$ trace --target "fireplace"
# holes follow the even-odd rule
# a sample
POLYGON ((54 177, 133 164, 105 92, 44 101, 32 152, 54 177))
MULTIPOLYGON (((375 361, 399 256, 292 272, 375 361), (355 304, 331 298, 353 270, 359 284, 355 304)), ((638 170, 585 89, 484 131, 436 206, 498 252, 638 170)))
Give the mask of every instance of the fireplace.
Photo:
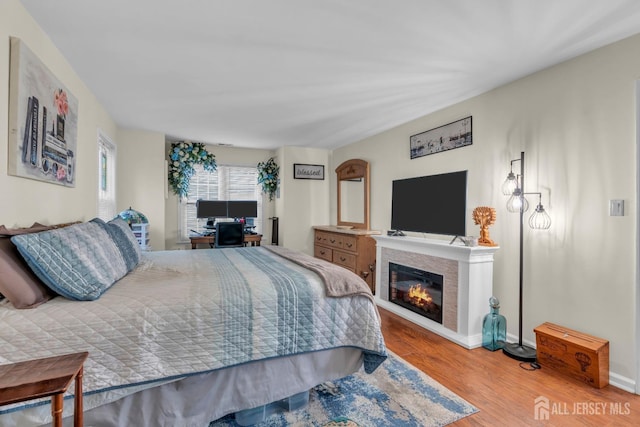
MULTIPOLYGON (((449 339, 467 348, 474 348, 482 346, 482 320, 488 309, 487 303, 492 294, 493 270, 493 256, 498 247, 488 247, 482 246, 470 247, 445 241, 427 239, 420 237, 405 236, 401 237, 379 235, 373 236, 376 241, 376 287, 375 300, 378 305, 422 327, 449 339), (441 321, 436 321, 398 301, 392 301, 392 291, 394 299, 398 300, 398 292, 391 289, 390 282, 393 277, 390 273, 391 264, 407 266, 410 273, 419 269, 442 277, 440 292, 432 285, 430 292, 431 298, 440 297, 441 321)), ((427 276, 424 281, 436 282, 432 276, 427 276)))
POLYGON ((389 265, 389 301, 430 319, 440 324, 443 324, 442 314, 443 276, 438 274, 416 268, 390 262, 389 265))

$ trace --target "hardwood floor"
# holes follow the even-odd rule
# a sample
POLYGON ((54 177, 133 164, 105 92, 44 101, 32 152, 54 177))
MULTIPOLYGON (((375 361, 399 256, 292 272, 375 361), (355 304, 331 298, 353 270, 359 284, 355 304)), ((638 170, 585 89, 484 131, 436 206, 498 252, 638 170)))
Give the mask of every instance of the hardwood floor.
POLYGON ((506 356, 500 351, 492 352, 482 348, 468 350, 438 335, 424 329, 380 307, 383 333, 388 349, 424 372, 478 408, 479 412, 456 422, 455 426, 612 426, 640 426, 640 396, 609 385, 601 389, 597 389, 544 368, 531 371, 520 368, 520 362, 506 356), (545 421, 536 420, 534 416, 534 400, 541 396, 549 400, 549 419, 545 421))

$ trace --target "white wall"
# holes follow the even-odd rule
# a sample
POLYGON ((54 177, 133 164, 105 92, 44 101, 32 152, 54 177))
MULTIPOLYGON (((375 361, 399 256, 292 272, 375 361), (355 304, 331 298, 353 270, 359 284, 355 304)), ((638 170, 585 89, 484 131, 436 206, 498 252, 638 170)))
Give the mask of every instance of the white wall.
POLYGON ((79 220, 89 220, 97 215, 98 158, 97 149, 97 136, 98 128, 103 129, 107 135, 116 136, 117 127, 113 121, 56 48, 38 26, 17 0, 2 0, 0 4, 0 43, 0 133, 0 214, 0 223, 10 227, 31 225, 35 221, 49 224, 79 220), (77 99, 79 103, 76 163, 76 187, 69 188, 49 183, 7 175, 8 135, 9 40, 10 35, 20 38, 77 99))
MULTIPOLYGON (((501 311, 507 316, 509 333, 518 335, 518 215, 507 213, 500 187, 509 171, 509 162, 525 150, 526 191, 542 191, 544 204, 553 221, 551 229, 543 232, 526 229, 524 248, 524 340, 535 343, 534 328, 547 320, 610 340, 612 382, 631 382, 636 376, 634 359, 635 321, 636 197, 635 82, 640 76, 640 36, 635 36, 409 123, 333 152, 332 167, 351 157, 362 158, 371 162, 371 220, 373 229, 390 229, 391 180, 468 169, 468 235, 480 234, 470 216, 474 207, 485 205, 497 208, 497 222, 490 230, 491 236, 501 247, 496 256, 494 275, 494 293, 501 301, 501 311), (462 118, 473 115, 473 145, 412 160, 409 156, 409 136, 462 118), (625 199, 625 217, 608 217, 609 199, 625 199)), ((332 197, 331 217, 335 218, 335 197, 332 197)), ((536 197, 529 200, 535 207, 536 197)))

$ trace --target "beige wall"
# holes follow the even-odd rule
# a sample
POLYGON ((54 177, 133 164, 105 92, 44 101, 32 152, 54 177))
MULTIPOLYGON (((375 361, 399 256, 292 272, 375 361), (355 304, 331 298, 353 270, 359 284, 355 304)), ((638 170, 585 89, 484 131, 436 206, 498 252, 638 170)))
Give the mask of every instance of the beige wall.
POLYGON ((145 214, 149 220, 150 245, 152 250, 165 250, 165 196, 166 190, 164 134, 152 132, 135 130, 119 130, 115 141, 117 145, 117 213, 130 207, 145 214))
POLYGON ((17 0, 0 1, 0 83, 0 184, 0 223, 9 226, 27 226, 36 221, 47 223, 57 223, 75 220, 89 220, 97 215, 98 160, 97 147, 98 127, 111 137, 116 135, 117 127, 113 121, 55 47, 17 0), (8 133, 9 36, 19 37, 77 99, 79 104, 76 163, 76 187, 69 188, 49 183, 7 175, 8 133))
MULTIPOLYGON (((467 235, 478 235, 478 227, 473 224, 470 212, 477 206, 487 205, 497 208, 497 222, 490 230, 491 236, 501 247, 496 256, 494 275, 494 293, 501 301, 501 310, 507 317, 509 333, 518 335, 518 215, 507 213, 500 187, 509 171, 509 161, 526 151, 525 190, 543 192, 543 202, 553 221, 551 229, 546 231, 525 230, 524 255, 524 340, 535 342, 533 328, 547 320, 610 340, 612 380, 631 387, 636 375, 634 352, 635 341, 636 260, 636 135, 635 82, 640 76, 639 35, 541 72, 365 140, 333 151, 332 167, 349 158, 359 157, 371 162, 372 185, 371 212, 372 229, 390 229, 391 180, 468 169, 467 235), (409 160, 409 136, 470 115, 473 115, 473 146, 409 160), (608 217, 609 199, 625 199, 625 217, 608 217)), ((333 197, 331 217, 335 219, 335 201, 333 197)), ((529 200, 535 206, 536 196, 529 200)))
POLYGON ((329 225, 330 186, 331 176, 336 174, 329 166, 330 160, 330 152, 326 150, 301 147, 282 147, 278 152, 278 163, 280 167, 280 198, 276 200, 276 214, 279 218, 280 224, 279 245, 313 254, 313 225, 329 225), (293 179, 293 167, 294 163, 325 165, 325 180, 293 179))

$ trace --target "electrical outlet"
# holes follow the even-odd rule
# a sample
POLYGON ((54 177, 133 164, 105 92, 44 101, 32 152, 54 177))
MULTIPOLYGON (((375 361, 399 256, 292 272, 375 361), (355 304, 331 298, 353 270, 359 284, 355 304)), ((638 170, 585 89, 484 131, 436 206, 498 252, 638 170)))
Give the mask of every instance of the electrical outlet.
POLYGON ((624 216, 624 200, 616 199, 618 200, 610 200, 610 216, 624 216))

